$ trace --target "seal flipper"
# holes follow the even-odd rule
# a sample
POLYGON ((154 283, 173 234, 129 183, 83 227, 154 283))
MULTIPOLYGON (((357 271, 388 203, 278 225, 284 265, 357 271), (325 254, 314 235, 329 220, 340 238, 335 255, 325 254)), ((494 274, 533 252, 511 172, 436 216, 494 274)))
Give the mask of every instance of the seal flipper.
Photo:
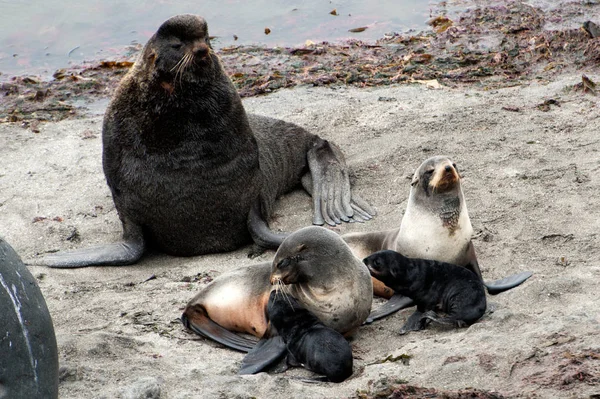
MULTIPOLYGON (((261 211, 261 201, 259 197, 255 202, 250 211, 247 222, 248 230, 253 240, 259 247, 276 249, 289 234, 279 234, 272 231, 269 227, 261 211)), ((255 250, 252 252, 260 252, 255 250)))
POLYGON ((238 373, 240 375, 256 374, 275 364, 283 358, 286 352, 286 344, 281 336, 274 336, 266 339, 262 338, 253 349, 249 351, 242 361, 241 367, 238 373))
POLYGON ((68 251, 60 252, 48 255, 38 260, 32 260, 30 264, 43 265, 53 268, 75 268, 91 266, 121 266, 134 264, 140 259, 145 250, 145 246, 144 239, 137 239, 125 240, 120 242, 95 246, 68 251))
POLYGON ((502 292, 509 290, 518 286, 532 276, 532 272, 523 272, 490 282, 483 281, 482 275, 478 263, 472 241, 469 243, 466 251, 469 262, 465 267, 475 273, 483 283, 490 295, 496 295, 502 292))
POLYGON ((201 310, 202 311, 194 311, 193 320, 192 320, 184 313, 181 318, 182 324, 187 328, 199 335, 213 340, 227 347, 243 352, 250 352, 256 344, 256 341, 244 338, 222 327, 209 318, 205 311, 201 310))
POLYGON ((497 280, 490 282, 484 282, 484 285, 490 295, 496 295, 505 291, 509 290, 518 286, 527 280, 534 273, 527 271, 516 274, 497 280))
POLYGON ((429 322, 429 320, 426 316, 425 318, 422 310, 417 309, 407 320, 399 332, 399 334, 403 335, 411 331, 418 331, 424 329, 429 322))
POLYGON ((394 294, 387 302, 375 310, 371 312, 366 320, 363 324, 369 324, 376 320, 383 318, 396 312, 400 310, 414 305, 414 301, 412 299, 402 295, 394 294))
POLYGON ((369 220, 377 213, 371 206, 351 191, 351 187, 348 174, 348 169, 343 154, 334 144, 319 138, 307 153, 307 157, 310 173, 302 177, 302 184, 306 191, 312 196, 314 209, 313 224, 318 225, 328 224, 334 226, 342 221, 348 222, 369 220))

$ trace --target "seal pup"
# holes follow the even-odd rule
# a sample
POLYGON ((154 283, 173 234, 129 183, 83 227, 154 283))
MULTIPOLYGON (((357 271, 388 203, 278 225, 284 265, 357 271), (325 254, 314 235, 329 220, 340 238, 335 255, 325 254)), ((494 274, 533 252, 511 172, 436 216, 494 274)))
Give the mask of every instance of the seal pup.
MULTIPOLYGON (((415 172, 411 182, 411 187, 407 207, 399 228, 371 233, 353 233, 342 236, 357 257, 362 259, 377 251, 387 249, 399 252, 408 257, 435 260, 465 267, 473 272, 483 281, 471 237, 473 232, 461 184, 461 179, 455 163, 446 156, 435 156, 424 161, 415 172)), ((532 272, 523 272, 492 282, 483 282, 489 294, 495 295, 520 285, 531 276, 532 272)), ((374 320, 411 305, 411 301, 395 295, 390 301, 371 315, 368 320, 374 320)))
POLYGON ((479 277, 465 268, 451 264, 432 260, 408 258, 398 252, 390 250, 383 250, 375 253, 362 260, 367 266, 372 276, 380 280, 399 294, 411 298, 417 307, 400 331, 401 334, 422 329, 431 321, 461 327, 473 324, 482 317, 486 309, 486 298, 483 283, 479 277), (446 317, 437 316, 436 309, 446 313, 446 317))
MULTIPOLYGON (((239 336, 233 332, 247 333, 266 340, 271 338, 268 328, 267 306, 273 285, 284 286, 286 294, 295 298, 306 309, 327 326, 343 334, 350 333, 361 325, 368 317, 372 302, 372 284, 368 268, 353 255, 350 249, 338 234, 321 227, 311 226, 298 230, 285 239, 277 251, 273 263, 262 263, 228 272, 218 277, 200 291, 187 305, 181 319, 185 326, 198 334, 212 339, 230 348, 246 352, 253 348, 256 342, 239 336)), ((285 345, 279 349, 285 351, 285 345)))
MULTIPOLYGON (((323 375, 333 382, 341 382, 352 375, 353 361, 351 346, 342 334, 326 326, 315 316, 307 310, 293 297, 286 294, 284 290, 272 290, 270 295, 267 307, 267 312, 272 336, 277 335, 281 337, 287 350, 287 364, 293 366, 301 366, 316 373, 323 375)), ((242 362, 242 367, 239 374, 253 374, 263 370, 250 367, 254 362, 253 356, 255 350, 252 350, 242 362)), ((260 346, 256 350, 262 350, 260 346)))
POLYGON ((337 146, 293 124, 261 116, 247 116, 238 93, 211 47, 206 20, 196 15, 177 15, 164 22, 146 44, 135 64, 122 80, 105 114, 103 125, 103 170, 124 230, 122 242, 48 255, 35 263, 56 267, 73 267, 134 264, 149 247, 176 256, 190 256, 234 250, 253 241, 262 248, 278 248, 286 235, 273 233, 266 224, 276 198, 302 183, 312 195, 314 207, 313 224, 319 224, 369 220, 375 213, 371 207, 351 192, 348 171, 343 155, 337 146))
POLYGON ((0 238, 0 313, 2 320, 0 324, 0 398, 22 399, 37 398, 58 399, 58 350, 52 320, 42 294, 34 278, 17 254, 6 241, 0 238))

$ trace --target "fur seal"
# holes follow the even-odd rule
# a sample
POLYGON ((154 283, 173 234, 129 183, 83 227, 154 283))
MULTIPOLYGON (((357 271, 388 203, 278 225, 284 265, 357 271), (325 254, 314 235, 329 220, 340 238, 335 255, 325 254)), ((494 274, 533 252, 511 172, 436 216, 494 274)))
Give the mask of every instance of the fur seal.
MULTIPOLYGON (((424 161, 415 172, 411 184, 411 188, 406 211, 399 228, 371 233, 351 233, 343 236, 355 255, 362 259, 375 252, 386 249, 397 251, 408 257, 435 260, 465 267, 470 270, 483 280, 471 238, 473 231, 461 185, 461 179, 455 163, 446 156, 435 156, 424 161)), ((532 272, 523 272, 492 282, 483 282, 488 292, 494 295, 518 286, 531 276, 532 272)), ((368 320, 374 320, 412 304, 400 296, 396 296, 389 302, 370 316, 368 320)), ((390 291, 382 284, 375 284, 380 289, 374 293, 384 296, 390 291)))
MULTIPOLYGON (((361 325, 368 317, 372 302, 372 284, 368 269, 360 260, 354 257, 349 247, 337 234, 322 227, 309 226, 292 233, 280 246, 272 263, 262 263, 238 269, 220 276, 211 282, 188 303, 181 319, 185 326, 198 334, 212 339, 230 348, 246 352, 252 349, 257 342, 239 336, 233 332, 247 333, 266 340, 272 338, 268 326, 267 304, 273 284, 290 296, 296 298, 301 305, 328 327, 344 334, 350 333, 361 325)), ((285 351, 285 345, 279 345, 278 350, 285 351)))
POLYGON ((482 317, 486 309, 486 297, 483 283, 479 277, 465 268, 448 263, 431 260, 408 258, 395 251, 383 250, 369 256, 363 260, 369 269, 372 276, 380 280, 393 289, 398 294, 411 298, 414 302, 417 308, 399 332, 402 334, 423 329, 431 321, 461 327, 473 324, 482 317), (439 310, 447 314, 447 317, 439 317, 435 310, 439 310))
POLYGON ((58 398, 58 350, 52 321, 45 301, 35 279, 9 244, 0 237, 0 313, 2 320, 0 327, 0 398, 22 399, 37 398, 58 398))
MULTIPOLYGON (((285 344, 287 351, 287 364, 293 366, 301 366, 316 373, 324 375, 329 380, 333 382, 341 382, 352 375, 353 363, 352 350, 347 340, 338 332, 326 326, 315 316, 307 310, 293 297, 280 290, 272 290, 270 295, 267 307, 267 312, 270 324, 271 335, 279 335, 285 344)), ((254 363, 246 358, 254 358, 254 349, 247 356, 242 363, 240 374, 248 374, 248 364, 254 363)), ((262 371, 254 369, 252 373, 262 371)), ((256 349, 261 350, 260 346, 256 349)))
POLYGON ((253 241, 263 248, 277 248, 287 235, 273 233, 266 224, 276 198, 302 183, 312 196, 314 207, 313 223, 317 225, 369 220, 375 211, 351 191, 347 168, 343 155, 337 146, 293 124, 265 117, 246 114, 239 95, 212 49, 205 20, 196 15, 177 15, 164 22, 146 44, 135 64, 122 80, 105 114, 103 125, 103 170, 124 230, 122 242, 48 255, 36 263, 57 267, 78 267, 94 265, 124 265, 136 263, 149 246, 175 256, 189 256, 233 250, 253 241))

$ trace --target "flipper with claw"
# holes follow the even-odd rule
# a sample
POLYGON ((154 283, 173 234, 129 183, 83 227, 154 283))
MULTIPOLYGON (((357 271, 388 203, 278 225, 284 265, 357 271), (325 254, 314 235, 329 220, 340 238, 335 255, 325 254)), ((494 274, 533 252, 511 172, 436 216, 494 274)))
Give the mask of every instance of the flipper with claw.
POLYGON ((312 197, 314 209, 313 224, 318 225, 328 224, 334 226, 342 222, 363 221, 369 220, 377 214, 371 206, 351 191, 348 170, 343 154, 337 146, 325 140, 320 140, 308 151, 307 156, 310 173, 301 178, 303 186, 312 197))
POLYGON ((388 301, 381 306, 375 310, 371 312, 364 324, 369 324, 376 320, 383 318, 396 312, 400 310, 414 305, 414 301, 411 299, 405 296, 397 294, 394 294, 388 301))
POLYGON ((287 351, 286 345, 281 336, 274 336, 270 338, 262 338, 251 351, 249 351, 242 361, 241 370, 237 373, 241 375, 255 374, 264 370, 275 364, 283 358, 287 351))
POLYGON ((195 308, 193 312, 186 311, 182 316, 181 319, 184 326, 197 334, 215 341, 229 348, 243 352, 250 352, 255 346, 257 341, 242 337, 224 328, 210 319, 206 313, 201 309, 195 308))

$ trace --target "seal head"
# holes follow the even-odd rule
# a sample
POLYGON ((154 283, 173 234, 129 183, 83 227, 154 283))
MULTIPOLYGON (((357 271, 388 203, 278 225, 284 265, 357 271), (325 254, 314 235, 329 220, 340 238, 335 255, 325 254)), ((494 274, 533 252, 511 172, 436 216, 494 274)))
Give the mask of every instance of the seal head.
POLYGON ((368 271, 364 264, 353 255, 349 247, 336 233, 322 227, 310 226, 299 230, 285 240, 279 248, 273 261, 270 279, 271 283, 285 285, 286 292, 297 299, 326 325, 344 334, 354 330, 366 320, 372 304, 372 282, 368 271))

